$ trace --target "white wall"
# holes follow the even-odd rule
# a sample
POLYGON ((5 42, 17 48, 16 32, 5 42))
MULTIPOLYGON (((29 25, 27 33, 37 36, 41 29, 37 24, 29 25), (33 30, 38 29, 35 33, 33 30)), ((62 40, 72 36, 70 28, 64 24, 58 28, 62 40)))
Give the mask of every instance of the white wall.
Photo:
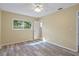
POLYGON ((51 44, 55 44, 63 47, 74 51, 77 51, 77 46, 78 48, 77 43, 78 43, 76 39, 76 11, 78 11, 79 9, 79 4, 71 7, 57 12, 49 15, 42 18, 43 26, 43 35, 46 39, 47 41, 53 43, 51 44))
MULTIPOLYGON (((0 11, 0 46, 1 46, 1 9, 0 11)), ((1 48, 1 47, 0 47, 0 48, 1 48)))
POLYGON ((34 18, 32 17, 22 15, 14 13, 3 11, 2 12, 2 45, 12 44, 21 42, 33 40, 33 34, 32 29, 20 30, 13 30, 12 27, 12 20, 15 19, 22 20, 20 19, 30 21, 33 23, 34 18))

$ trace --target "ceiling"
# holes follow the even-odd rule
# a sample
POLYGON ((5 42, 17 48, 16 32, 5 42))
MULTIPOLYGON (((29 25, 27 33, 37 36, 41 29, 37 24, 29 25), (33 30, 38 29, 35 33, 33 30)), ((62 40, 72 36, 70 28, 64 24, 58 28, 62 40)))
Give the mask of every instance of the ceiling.
POLYGON ((40 13, 36 13, 33 9, 34 5, 33 7, 33 3, 0 3, 0 9, 11 12, 20 14, 25 15, 26 15, 34 17, 39 17, 46 16, 47 15, 55 12, 59 10, 56 9, 61 8, 63 8, 64 9, 76 4, 72 3, 43 3, 42 6, 43 4, 43 9, 40 13))

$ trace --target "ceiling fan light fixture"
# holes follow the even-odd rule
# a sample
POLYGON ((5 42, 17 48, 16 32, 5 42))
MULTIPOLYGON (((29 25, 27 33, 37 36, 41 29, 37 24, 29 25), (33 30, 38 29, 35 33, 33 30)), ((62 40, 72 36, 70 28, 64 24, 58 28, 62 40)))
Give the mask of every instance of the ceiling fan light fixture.
POLYGON ((43 9, 43 5, 42 5, 38 3, 36 4, 34 4, 34 11, 38 13, 42 11, 43 9))
POLYGON ((41 12, 42 10, 42 8, 37 7, 33 10, 36 12, 41 12))

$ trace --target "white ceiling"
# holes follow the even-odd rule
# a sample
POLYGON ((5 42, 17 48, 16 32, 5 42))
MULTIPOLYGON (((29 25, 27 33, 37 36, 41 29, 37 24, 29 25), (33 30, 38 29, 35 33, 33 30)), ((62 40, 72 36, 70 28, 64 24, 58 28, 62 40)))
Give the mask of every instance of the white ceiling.
POLYGON ((40 17, 45 16, 51 13, 53 13, 59 10, 56 9, 60 8, 64 8, 62 9, 67 8, 71 6, 76 4, 72 3, 43 3, 44 8, 40 13, 36 13, 33 9, 33 3, 0 3, 0 9, 11 12, 15 13, 19 13, 19 14, 31 16, 36 17, 40 17))

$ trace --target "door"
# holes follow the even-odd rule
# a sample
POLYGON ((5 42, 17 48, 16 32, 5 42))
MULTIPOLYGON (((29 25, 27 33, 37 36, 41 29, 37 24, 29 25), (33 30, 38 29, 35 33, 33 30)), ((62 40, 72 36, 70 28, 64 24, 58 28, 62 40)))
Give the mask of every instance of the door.
POLYGON ((40 21, 39 20, 35 20, 34 23, 34 40, 40 39, 40 21))

